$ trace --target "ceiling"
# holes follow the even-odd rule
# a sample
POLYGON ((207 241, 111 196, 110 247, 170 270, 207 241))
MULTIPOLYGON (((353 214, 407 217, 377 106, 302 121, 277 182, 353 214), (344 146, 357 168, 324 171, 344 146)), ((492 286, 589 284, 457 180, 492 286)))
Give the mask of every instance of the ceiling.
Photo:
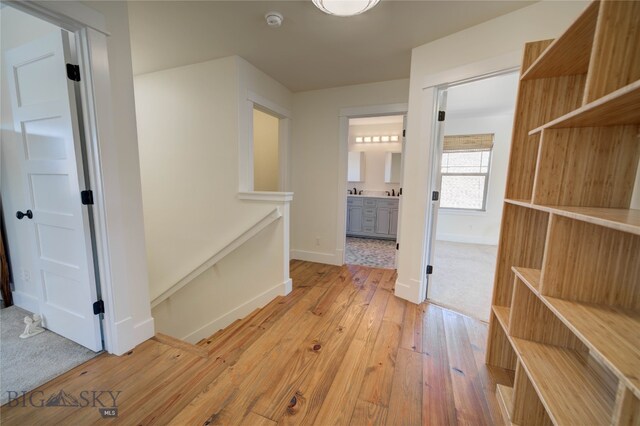
POLYGON ((453 119, 511 113, 514 111, 519 79, 519 72, 515 71, 508 74, 488 78, 465 84, 452 87, 447 90, 447 119, 453 119))
POLYGON ((355 17, 343 18, 326 15, 315 7, 310 0, 282 1, 129 1, 129 13, 134 74, 146 73, 238 54, 294 92, 371 82, 384 81, 409 77, 411 49, 420 45, 529 5, 533 1, 415 1, 383 0, 372 10, 355 17), (269 28, 263 16, 272 9, 285 15, 281 28, 269 28))

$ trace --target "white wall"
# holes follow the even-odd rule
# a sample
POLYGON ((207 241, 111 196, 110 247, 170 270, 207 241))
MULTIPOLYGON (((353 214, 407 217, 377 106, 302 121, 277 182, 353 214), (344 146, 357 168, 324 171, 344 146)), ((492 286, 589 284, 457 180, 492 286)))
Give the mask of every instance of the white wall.
POLYGON ((20 141, 15 133, 5 65, 3 61, 5 51, 22 45, 60 29, 44 21, 9 7, 5 7, 0 10, 0 41, 1 55, 0 64, 1 86, 0 90, 1 110, 0 119, 1 123, 0 144, 0 192, 7 239, 5 246, 8 253, 13 275, 13 298, 16 305, 32 312, 39 312, 38 301, 39 294, 35 280, 24 280, 20 271, 27 270, 34 274, 29 263, 32 249, 28 242, 30 237, 27 231, 28 224, 16 221, 15 212, 29 205, 28 196, 25 190, 26 186, 19 165, 23 155, 20 141))
MULTIPOLYGON (((240 144, 253 120, 253 109, 245 109, 248 90, 290 109, 290 92, 237 56, 202 63, 136 76, 135 87, 140 147, 140 158, 151 295, 152 299, 158 296, 259 221, 274 208, 273 203, 254 203, 238 199, 241 157, 240 144)), ((209 335, 246 313, 247 306, 254 308, 262 305, 278 294, 283 294, 288 280, 288 241, 284 240, 284 227, 288 227, 288 221, 278 220, 257 237, 261 243, 252 242, 233 253, 153 309, 158 331, 193 341, 209 335), (253 299, 266 291, 269 298, 253 299)))
POLYGON ((349 188, 355 187, 359 190, 384 191, 390 191, 393 189, 397 192, 400 187, 400 183, 385 183, 385 165, 387 152, 402 152, 402 142, 390 143, 356 143, 355 138, 361 136, 386 135, 398 135, 401 142, 403 128, 402 123, 388 124, 350 125, 348 142, 349 146, 349 151, 360 151, 364 152, 365 162, 365 174, 363 182, 353 183, 349 183, 349 188))
POLYGON ((540 2, 413 49, 412 55, 407 138, 405 148, 403 207, 401 214, 400 249, 396 294, 416 303, 425 299, 424 251, 427 235, 426 222, 431 168, 424 165, 431 164, 432 133, 431 120, 434 105, 433 90, 422 91, 426 76, 441 74, 446 81, 445 71, 494 58, 514 51, 521 52, 525 42, 558 37, 586 6, 587 2, 540 2))
POLYGON ((436 238, 440 240, 469 243, 497 245, 498 241, 506 181, 506 177, 513 122, 513 113, 501 115, 470 117, 446 120, 445 127, 445 135, 483 134, 494 133, 494 147, 492 153, 487 199, 486 210, 482 212, 470 211, 459 211, 448 209, 440 209, 438 215, 436 238))
POLYGON ((408 98, 408 80, 396 80, 385 82, 350 86, 297 93, 293 97, 293 137, 291 156, 291 184, 296 195, 292 205, 292 258, 302 259, 334 264, 342 264, 342 252, 338 250, 337 231, 338 223, 337 192, 339 175, 338 166, 340 143, 340 120, 339 115, 342 108, 401 103, 406 103, 408 98))
POLYGON ((254 109, 253 114, 253 151, 254 173, 254 191, 279 191, 279 148, 278 144, 279 140, 278 130, 279 126, 279 119, 261 111, 254 109))

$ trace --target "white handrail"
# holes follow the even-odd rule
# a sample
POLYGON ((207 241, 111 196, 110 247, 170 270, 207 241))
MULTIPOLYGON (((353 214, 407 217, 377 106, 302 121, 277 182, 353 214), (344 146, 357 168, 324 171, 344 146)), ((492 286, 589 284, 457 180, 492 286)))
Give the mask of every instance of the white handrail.
POLYGON ((279 207, 276 207, 265 216, 247 230, 243 232, 227 244, 220 250, 173 285, 151 301, 151 308, 155 307, 175 293, 205 271, 212 267, 227 255, 249 240, 283 215, 279 207))

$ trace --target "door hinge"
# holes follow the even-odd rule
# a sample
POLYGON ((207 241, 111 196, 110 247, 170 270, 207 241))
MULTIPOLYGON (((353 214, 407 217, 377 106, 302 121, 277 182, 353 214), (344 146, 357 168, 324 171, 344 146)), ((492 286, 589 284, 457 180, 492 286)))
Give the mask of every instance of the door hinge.
POLYGON ((79 65, 70 64, 66 64, 67 76, 70 80, 75 81, 79 81, 81 80, 80 76, 80 72, 79 65))
POLYGON ((433 273, 433 266, 431 265, 427 265, 426 272, 427 275, 429 275, 433 273))
POLYGON ((438 122, 445 121, 445 117, 446 113, 445 111, 438 111, 438 122))
POLYGON ((93 303, 93 311, 94 315, 104 314, 105 312, 104 304, 103 300, 99 300, 93 303))
POLYGON ((439 199, 439 191, 433 191, 432 194, 432 201, 438 201, 439 199))
POLYGON ((397 243, 396 246, 396 250, 399 250, 399 243, 397 243))
POLYGON ((93 205, 94 203, 93 197, 92 190, 83 190, 85 191, 81 191, 81 200, 83 205, 93 205))
POLYGON ((406 129, 403 129, 403 131, 402 136, 405 137, 406 137, 406 129))

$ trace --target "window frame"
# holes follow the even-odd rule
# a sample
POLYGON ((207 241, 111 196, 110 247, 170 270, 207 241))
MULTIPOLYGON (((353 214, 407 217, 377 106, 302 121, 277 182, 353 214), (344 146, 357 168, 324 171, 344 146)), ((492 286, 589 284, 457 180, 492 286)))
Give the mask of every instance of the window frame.
MULTIPOLYGON (((442 172, 442 158, 440 164, 440 173, 441 177, 440 182, 440 194, 442 194, 443 184, 443 176, 485 176, 483 192, 482 207, 478 208, 450 207, 439 205, 439 209, 451 212, 486 212, 489 187, 489 182, 493 157, 493 147, 491 148, 482 150, 474 149, 450 151, 443 151, 442 154, 451 153, 488 152, 489 156, 486 173, 471 173, 467 172, 461 173, 448 173, 442 172)), ((442 201, 441 196, 440 198, 440 204, 442 201)))

